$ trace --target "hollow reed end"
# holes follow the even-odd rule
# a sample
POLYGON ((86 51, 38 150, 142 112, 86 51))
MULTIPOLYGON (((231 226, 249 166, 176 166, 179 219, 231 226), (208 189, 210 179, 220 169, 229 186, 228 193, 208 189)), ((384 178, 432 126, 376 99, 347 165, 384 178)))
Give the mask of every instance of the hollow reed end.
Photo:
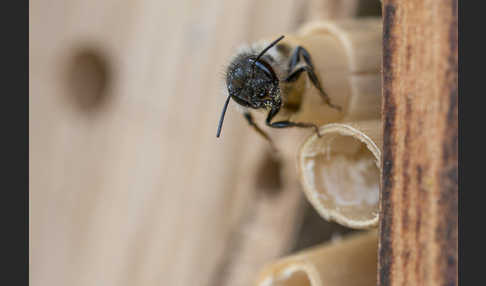
POLYGON ((359 229, 376 227, 378 223, 381 173, 382 128, 380 120, 363 121, 346 123, 332 123, 320 127, 320 136, 312 135, 302 145, 298 157, 298 166, 301 183, 306 197, 322 217, 348 227, 359 229))
POLYGON ((256 286, 326 286, 330 285, 335 286, 375 286, 377 281, 377 249, 378 245, 377 230, 372 230, 348 235, 339 240, 325 243, 273 262, 265 267, 258 278, 256 286))
POLYGON ((319 78, 325 91, 329 96, 332 103, 341 107, 341 112, 323 103, 316 90, 309 88, 305 90, 308 96, 304 96, 301 109, 291 118, 296 121, 312 122, 319 125, 340 121, 356 121, 380 118, 381 106, 382 22, 379 17, 344 19, 330 21, 321 21, 307 23, 295 34, 283 39, 292 46, 300 45, 307 49, 312 57, 319 78))

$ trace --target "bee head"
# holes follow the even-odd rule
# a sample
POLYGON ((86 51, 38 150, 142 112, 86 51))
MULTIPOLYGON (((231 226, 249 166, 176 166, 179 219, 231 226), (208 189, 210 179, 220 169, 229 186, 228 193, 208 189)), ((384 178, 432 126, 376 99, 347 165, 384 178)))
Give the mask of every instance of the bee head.
POLYGON ((239 104, 245 107, 256 109, 267 107, 268 102, 271 102, 274 96, 279 90, 279 80, 270 64, 261 58, 264 53, 285 37, 281 36, 270 44, 256 56, 252 54, 241 54, 236 57, 229 66, 227 72, 226 82, 228 90, 228 96, 226 100, 220 120, 217 133, 217 137, 219 137, 227 106, 231 98, 239 104))
POLYGON ((257 60, 255 56, 249 55, 241 55, 235 59, 228 69, 226 81, 228 92, 230 97, 239 104, 245 107, 257 109, 264 107, 264 103, 272 98, 273 93, 275 93, 279 85, 279 81, 272 68, 267 62, 261 59, 257 60))

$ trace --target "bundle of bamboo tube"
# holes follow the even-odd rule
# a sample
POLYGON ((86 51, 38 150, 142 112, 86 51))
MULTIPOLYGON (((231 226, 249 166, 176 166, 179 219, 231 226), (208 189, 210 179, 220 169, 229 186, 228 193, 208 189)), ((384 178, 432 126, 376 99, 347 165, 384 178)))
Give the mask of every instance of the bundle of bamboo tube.
MULTIPOLYGON (((298 152, 297 166, 305 195, 312 205, 324 219, 336 222, 347 227, 359 229, 374 228, 378 223, 380 191, 382 138, 381 121, 381 44, 382 26, 380 18, 363 18, 311 23, 305 26, 297 33, 286 40, 298 42, 310 52, 322 84, 333 103, 342 107, 341 113, 322 103, 317 95, 307 95, 303 97, 303 106, 300 112, 292 116, 293 121, 311 122, 320 126, 319 135, 314 134, 305 139, 298 152)), ((329 242, 280 259, 267 265, 256 282, 258 286, 337 285, 376 285, 377 277, 377 252, 378 242, 376 229, 348 236, 336 242, 329 242)))
POLYGON ((323 86, 334 104, 342 106, 342 113, 318 102, 319 96, 305 96, 302 111, 294 116, 292 120, 299 121, 312 122, 320 126, 320 137, 316 134, 309 136, 299 150, 298 167, 301 180, 306 196, 322 217, 352 228, 374 228, 378 222, 378 206, 380 190, 381 158, 381 116, 381 39, 382 27, 380 18, 364 18, 312 23, 303 27, 296 37, 309 50, 312 55, 323 86))

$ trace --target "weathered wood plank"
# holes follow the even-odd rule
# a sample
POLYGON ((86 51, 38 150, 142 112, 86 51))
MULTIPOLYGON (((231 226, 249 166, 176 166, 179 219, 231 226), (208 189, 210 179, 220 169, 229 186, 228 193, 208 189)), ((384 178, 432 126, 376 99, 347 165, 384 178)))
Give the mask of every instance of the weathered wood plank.
POLYGON ((458 176, 458 51, 457 0, 446 1, 422 0, 403 1, 385 0, 383 4, 384 29, 383 46, 383 114, 384 144, 379 259, 379 285, 457 285, 458 277, 458 176))
POLYGON ((231 105, 222 139, 214 137, 223 101, 221 72, 238 44, 275 33, 287 32, 293 29, 296 1, 192 1, 58 1, 30 1, 30 3, 30 180, 30 283, 38 285, 219 285, 212 277, 219 276, 220 285, 247 285, 254 280, 264 262, 288 249, 293 235, 301 198, 296 177, 286 176, 294 168, 284 166, 281 193, 273 198, 257 196, 269 187, 256 185, 259 167, 265 158, 266 143, 253 133, 239 113, 231 105), (85 106, 84 96, 104 97, 85 106), (218 272, 224 263, 229 273, 218 272), (245 264, 245 256, 253 259, 245 264))
MULTIPOLYGON (((176 1, 62 0, 30 1, 29 68, 30 210, 30 281, 32 285, 248 285, 255 279, 263 264, 295 247, 302 247, 316 242, 317 233, 326 239, 330 237, 314 230, 312 239, 294 242, 297 231, 311 237, 308 230, 298 229, 303 198, 293 164, 286 162, 278 167, 265 165, 268 160, 266 143, 249 128, 238 112, 231 106, 225 120, 225 128, 221 140, 214 137, 224 98, 222 94, 222 72, 230 56, 238 45, 278 33, 292 32, 308 17, 308 1, 288 0, 258 1, 186 0, 176 1), (261 170, 281 171, 280 185, 272 185, 273 176, 261 170)), ((318 16, 327 11, 312 9, 318 16)), ((340 9, 345 15, 352 15, 349 11, 340 9)))
POLYGON ((296 29, 306 18, 306 1, 285 0, 259 1, 153 1, 30 1, 30 147, 30 283, 36 285, 247 285, 255 279, 263 264, 292 248, 298 227, 303 198, 293 164, 287 162, 279 166, 268 165, 267 143, 251 130, 232 105, 226 119, 223 138, 215 139, 217 123, 224 99, 222 92, 222 74, 228 59, 238 45, 278 33, 287 33, 296 29), (282 177, 271 183, 278 171, 282 177))

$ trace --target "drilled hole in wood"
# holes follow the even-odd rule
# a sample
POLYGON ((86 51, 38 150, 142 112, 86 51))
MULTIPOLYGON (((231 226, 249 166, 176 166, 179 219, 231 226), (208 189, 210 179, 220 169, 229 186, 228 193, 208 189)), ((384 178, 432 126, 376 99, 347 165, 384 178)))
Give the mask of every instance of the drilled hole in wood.
POLYGON ((91 48, 83 48, 74 53, 68 64, 68 86, 71 97, 77 107, 85 111, 91 111, 101 106, 105 102, 108 93, 107 91, 111 81, 111 76, 110 67, 106 58, 99 50, 91 48))
POLYGON ((279 193, 282 188, 282 177, 281 179, 282 162, 276 158, 269 150, 262 158, 258 167, 257 166, 256 183, 256 188, 267 194, 271 195, 275 195, 279 193))

